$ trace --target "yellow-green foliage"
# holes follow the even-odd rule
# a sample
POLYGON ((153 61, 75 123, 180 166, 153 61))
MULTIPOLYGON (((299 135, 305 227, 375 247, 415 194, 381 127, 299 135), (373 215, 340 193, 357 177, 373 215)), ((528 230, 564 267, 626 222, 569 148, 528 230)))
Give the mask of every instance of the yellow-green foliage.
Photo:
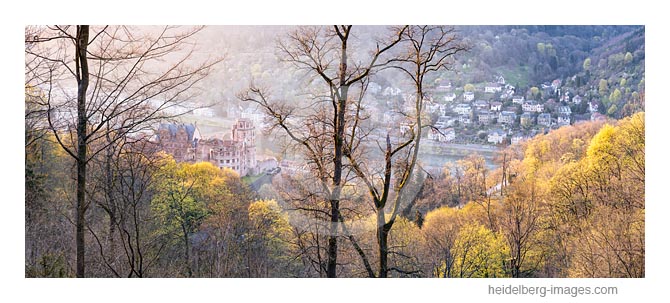
POLYGON ((455 241, 452 250, 452 254, 455 260, 452 271, 454 277, 506 277, 505 263, 509 258, 509 249, 504 240, 504 237, 500 234, 493 232, 484 226, 476 223, 469 223, 462 227, 455 241))
POLYGON ((239 178, 236 173, 229 170, 222 170, 207 161, 194 164, 184 163, 178 163, 170 157, 162 159, 161 167, 154 178, 154 188, 155 194, 151 202, 152 209, 160 220, 166 233, 175 232, 183 236, 184 232, 189 233, 194 233, 210 213, 210 208, 220 202, 230 197, 230 193, 225 185, 231 178, 239 178))

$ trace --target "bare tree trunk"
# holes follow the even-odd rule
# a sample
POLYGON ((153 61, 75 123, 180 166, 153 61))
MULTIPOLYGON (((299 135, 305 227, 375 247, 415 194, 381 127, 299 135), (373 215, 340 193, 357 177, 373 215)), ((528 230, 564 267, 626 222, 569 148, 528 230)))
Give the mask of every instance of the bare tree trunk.
POLYGON ((385 212, 383 210, 377 211, 377 235, 379 254, 379 272, 377 277, 382 278, 386 278, 388 274, 388 236, 390 229, 387 225, 385 221, 385 212))
POLYGON ((346 105, 348 94, 348 85, 346 84, 347 68, 347 44, 350 27, 341 33, 341 53, 339 69, 339 91, 334 93, 338 98, 336 107, 334 124, 335 128, 334 139, 333 178, 333 187, 332 196, 330 201, 331 207, 331 217, 330 236, 328 242, 328 254, 327 277, 332 278, 336 277, 337 255, 337 230, 340 216, 339 203, 341 189, 342 167, 343 147, 344 141, 345 119, 346 105))
POLYGON ((77 146, 78 146, 76 163, 77 167, 76 216, 75 222, 76 228, 76 276, 81 278, 85 277, 85 213, 87 208, 85 195, 86 181, 87 139, 86 95, 89 82, 89 74, 87 56, 87 51, 89 36, 89 25, 78 26, 77 35, 77 49, 76 56, 78 80, 77 103, 78 122, 77 125, 77 146))
POLYGON ((188 277, 192 277, 192 271, 190 263, 189 241, 188 237, 188 233, 186 227, 182 223, 182 230, 184 234, 183 238, 185 247, 185 261, 188 277))
POLYGON ((105 133, 109 146, 106 151, 105 166, 105 189, 108 206, 106 210, 109 216, 108 245, 109 252, 108 253, 108 262, 113 265, 116 254, 116 246, 115 237, 117 216, 116 203, 113 191, 114 174, 112 167, 112 163, 114 160, 114 151, 110 141, 109 133, 105 133))

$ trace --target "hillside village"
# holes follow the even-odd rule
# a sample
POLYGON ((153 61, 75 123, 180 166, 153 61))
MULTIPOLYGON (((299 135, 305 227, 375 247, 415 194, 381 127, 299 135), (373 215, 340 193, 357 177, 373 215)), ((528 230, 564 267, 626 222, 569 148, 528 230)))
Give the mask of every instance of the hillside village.
MULTIPOLYGON (((449 80, 437 80, 424 100, 424 112, 428 116, 431 127, 426 136, 429 140, 448 143, 506 145, 519 143, 540 133, 546 133, 553 129, 583 121, 603 120, 608 118, 600 110, 598 101, 588 99, 575 93, 576 89, 563 85, 558 78, 550 83, 542 83, 540 91, 533 93, 533 88, 526 91, 520 91, 505 81, 504 76, 495 76, 488 82, 475 85, 468 84, 464 87, 453 87, 449 80)), ((412 95, 397 88, 387 87, 372 91, 374 98, 400 101, 386 101, 389 110, 378 116, 377 121, 384 124, 393 123, 402 123, 403 113, 411 111, 412 95), (405 104, 401 110, 397 103, 405 104)), ((377 86, 372 82, 371 87, 377 86)))

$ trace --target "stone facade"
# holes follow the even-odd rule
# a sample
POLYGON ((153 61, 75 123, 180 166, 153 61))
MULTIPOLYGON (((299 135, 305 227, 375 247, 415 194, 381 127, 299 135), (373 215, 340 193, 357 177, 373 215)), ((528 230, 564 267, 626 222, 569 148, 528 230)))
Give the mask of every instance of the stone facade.
POLYGON ((226 167, 235 171, 242 176, 259 173, 256 157, 255 141, 256 137, 255 126, 250 119, 241 118, 236 121, 232 129, 232 140, 213 138, 202 139, 196 126, 192 124, 181 125, 169 124, 162 124, 157 131, 157 140, 161 149, 172 156, 177 162, 195 162, 208 161, 220 168, 226 167))

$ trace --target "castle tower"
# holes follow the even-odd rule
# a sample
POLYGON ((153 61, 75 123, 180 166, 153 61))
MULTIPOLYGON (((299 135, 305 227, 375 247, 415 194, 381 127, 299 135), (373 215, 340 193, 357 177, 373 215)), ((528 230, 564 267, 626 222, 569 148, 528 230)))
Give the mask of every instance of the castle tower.
POLYGON ((241 145, 240 164, 240 171, 241 175, 254 174, 257 166, 255 144, 255 127, 250 119, 246 118, 239 118, 233 126, 232 133, 233 141, 237 142, 241 145))

